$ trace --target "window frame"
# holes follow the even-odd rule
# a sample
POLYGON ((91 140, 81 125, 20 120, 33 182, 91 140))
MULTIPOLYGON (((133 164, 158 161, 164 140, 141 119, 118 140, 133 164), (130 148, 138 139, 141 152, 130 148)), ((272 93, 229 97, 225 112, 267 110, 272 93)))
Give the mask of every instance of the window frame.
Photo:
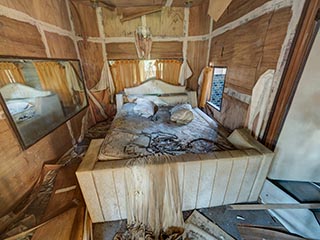
POLYGON ((221 112, 222 107, 223 97, 226 81, 227 77, 228 67, 226 66, 213 66, 212 78, 211 83, 210 94, 208 102, 207 100, 207 104, 208 104, 213 107, 213 108, 219 112, 221 112), (215 69, 225 69, 225 71, 223 85, 221 97, 220 106, 218 106, 215 104, 211 102, 212 98, 214 78, 215 75, 214 74, 215 69))

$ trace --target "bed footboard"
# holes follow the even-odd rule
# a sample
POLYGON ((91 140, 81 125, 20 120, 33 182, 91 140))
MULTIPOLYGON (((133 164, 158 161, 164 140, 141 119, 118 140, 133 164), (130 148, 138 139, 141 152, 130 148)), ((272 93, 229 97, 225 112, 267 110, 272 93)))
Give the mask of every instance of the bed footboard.
MULTIPOLYGON (((241 150, 222 151, 208 154, 189 154, 172 157, 177 165, 179 184, 183 210, 189 210, 197 208, 203 208, 235 203, 256 201, 257 200, 268 172, 273 157, 273 153, 250 136, 249 132, 242 129, 236 130, 230 135, 229 140, 241 150)), ((97 162, 97 158, 99 145, 102 140, 93 140, 90 145, 89 149, 80 166, 76 173, 91 218, 94 223, 99 222, 119 220, 126 218, 126 190, 125 175, 126 173, 125 160, 97 162)))

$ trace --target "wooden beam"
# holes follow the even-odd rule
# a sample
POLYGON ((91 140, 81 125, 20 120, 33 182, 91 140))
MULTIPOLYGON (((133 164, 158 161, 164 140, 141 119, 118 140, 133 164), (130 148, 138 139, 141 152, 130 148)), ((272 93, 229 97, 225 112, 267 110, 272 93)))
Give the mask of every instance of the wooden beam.
POLYGON ((138 7, 132 8, 134 7, 121 8, 117 8, 117 14, 119 14, 121 15, 120 20, 122 22, 128 21, 142 16, 161 11, 162 10, 162 6, 148 6, 144 7, 138 7))
POLYGON ((307 0, 303 14, 302 14, 297 33, 296 38, 292 46, 289 60, 288 60, 286 68, 282 77, 276 98, 269 119, 262 142, 268 147, 273 150, 276 145, 282 128, 287 115, 303 70, 305 64, 314 38, 316 26, 317 24, 316 19, 320 6, 320 0, 307 0))
POLYGON ((229 210, 259 210, 278 209, 320 209, 320 203, 303 203, 299 204, 293 203, 290 203, 286 204, 242 204, 228 205, 227 208, 229 210))

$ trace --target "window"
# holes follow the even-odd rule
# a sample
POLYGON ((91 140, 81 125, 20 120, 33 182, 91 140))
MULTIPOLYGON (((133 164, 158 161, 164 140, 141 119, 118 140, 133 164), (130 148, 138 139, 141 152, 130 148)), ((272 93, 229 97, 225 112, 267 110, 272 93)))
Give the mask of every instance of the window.
POLYGON ((209 101, 213 107, 219 111, 221 110, 224 87, 226 76, 227 68, 225 67, 214 67, 213 72, 212 83, 210 100, 209 101))

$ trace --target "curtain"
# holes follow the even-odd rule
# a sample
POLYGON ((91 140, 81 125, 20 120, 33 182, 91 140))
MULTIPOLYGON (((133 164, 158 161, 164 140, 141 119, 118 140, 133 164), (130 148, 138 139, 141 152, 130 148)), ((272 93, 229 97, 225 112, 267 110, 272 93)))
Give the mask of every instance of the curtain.
POLYGON ((205 107, 207 101, 209 100, 211 92, 212 80, 213 72, 213 68, 211 67, 205 67, 199 78, 201 78, 201 77, 203 78, 198 80, 203 83, 201 85, 201 90, 199 100, 199 107, 205 107))
POLYGON ((15 64, 14 63, 6 62, 0 62, 0 87, 1 87, 10 83, 19 83, 24 84, 25 82, 23 75, 20 68, 15 64))
POLYGON ((34 65, 38 74, 40 81, 43 90, 49 90, 57 94, 62 102, 64 106, 69 106, 73 105, 72 93, 70 91, 68 85, 65 68, 59 63, 57 62, 33 62, 34 65))
POLYGON ((155 64, 156 68, 156 75, 157 79, 160 79, 168 83, 175 85, 179 85, 180 67, 181 69, 182 62, 178 60, 156 60, 155 64))
POLYGON ((141 77, 139 64, 139 60, 119 60, 114 62, 111 66, 111 71, 113 79, 114 80, 115 92, 118 93, 124 90, 124 88, 133 87, 139 85, 143 80, 141 77))

